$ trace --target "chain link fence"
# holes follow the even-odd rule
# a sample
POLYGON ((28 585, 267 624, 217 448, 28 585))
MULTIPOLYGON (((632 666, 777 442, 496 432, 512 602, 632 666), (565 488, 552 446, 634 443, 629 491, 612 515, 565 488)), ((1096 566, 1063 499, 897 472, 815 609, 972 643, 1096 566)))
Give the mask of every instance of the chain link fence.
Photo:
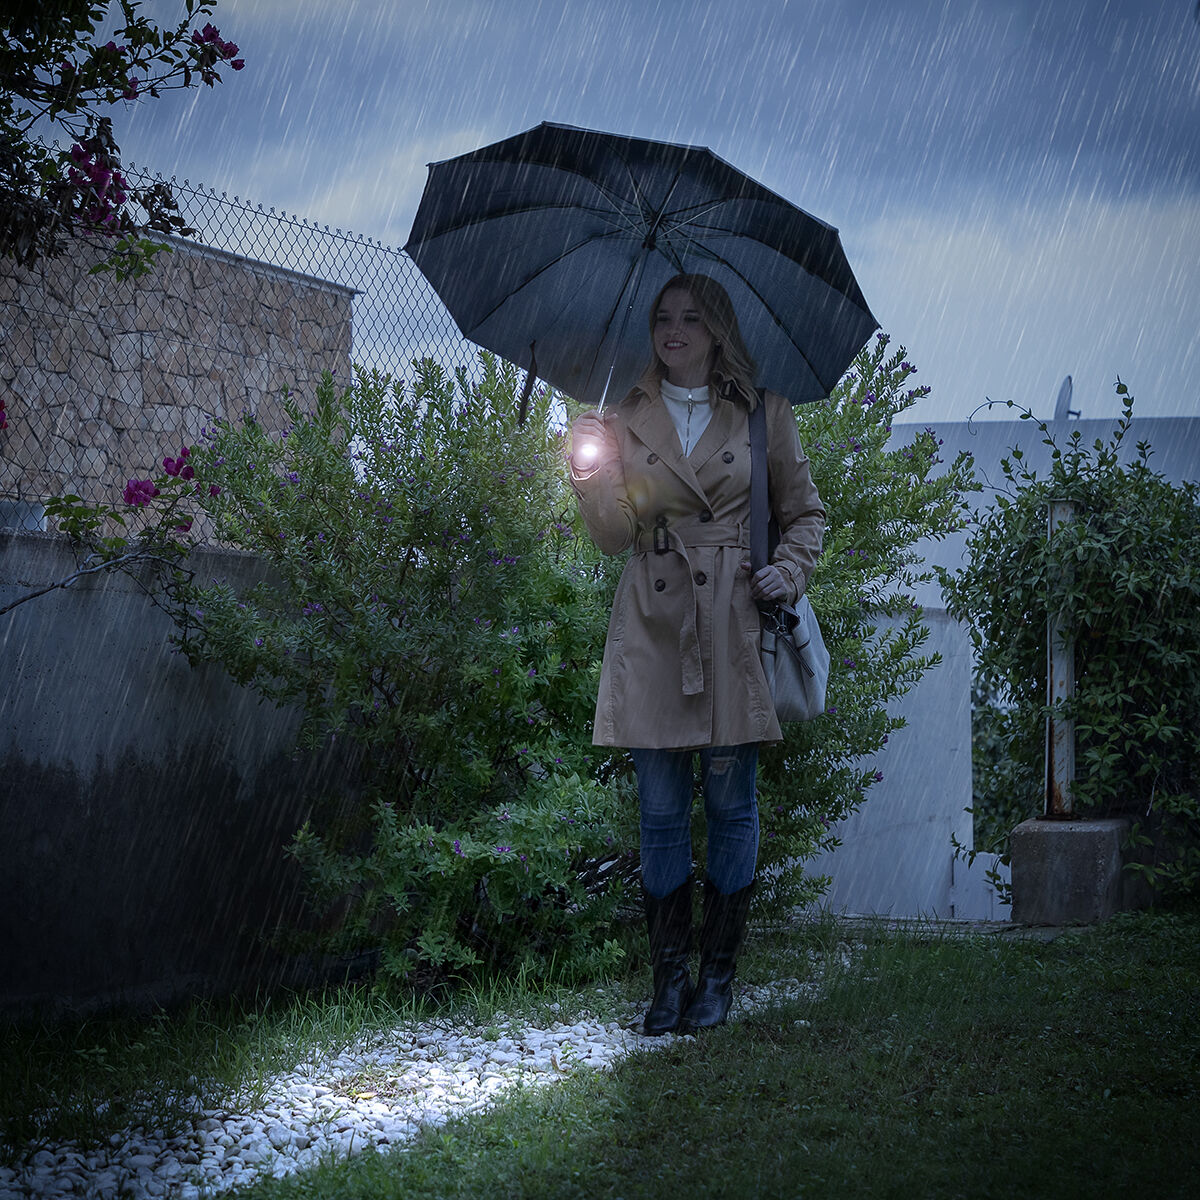
MULTIPOLYGON (((0 527, 45 528, 43 502, 51 496, 72 492, 91 502, 116 500, 128 479, 157 474, 164 456, 196 441, 205 425, 252 410, 268 429, 283 422, 278 400, 286 389, 310 390, 326 370, 347 377, 352 364, 403 377, 414 358, 433 357, 449 369, 475 366, 477 349, 464 339, 409 255, 378 241, 172 178, 168 182, 194 238, 176 240, 143 279, 118 281, 111 272, 89 274, 103 251, 81 243, 66 256, 26 270, 0 261, 0 393, 8 427, 0 432, 0 527)), ((149 186, 164 177, 131 164, 124 173, 134 186, 149 186)))

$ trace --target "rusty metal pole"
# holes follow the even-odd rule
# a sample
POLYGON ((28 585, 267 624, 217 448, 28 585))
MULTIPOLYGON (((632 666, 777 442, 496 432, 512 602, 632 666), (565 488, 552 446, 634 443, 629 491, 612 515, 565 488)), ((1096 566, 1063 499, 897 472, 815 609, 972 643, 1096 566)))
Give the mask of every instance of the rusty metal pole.
MULTIPOLYGON (((1075 772, 1075 752, 1074 721, 1049 713, 1046 722, 1045 787, 1045 816, 1049 819, 1068 819, 1073 818, 1072 789, 1075 772)), ((1074 632, 1058 611, 1052 611, 1048 616, 1047 639, 1047 702, 1051 707, 1073 696, 1075 685, 1074 662, 1074 632)), ((1075 503, 1067 500, 1051 500, 1049 504, 1048 533, 1052 541, 1059 527, 1075 519, 1075 503)))

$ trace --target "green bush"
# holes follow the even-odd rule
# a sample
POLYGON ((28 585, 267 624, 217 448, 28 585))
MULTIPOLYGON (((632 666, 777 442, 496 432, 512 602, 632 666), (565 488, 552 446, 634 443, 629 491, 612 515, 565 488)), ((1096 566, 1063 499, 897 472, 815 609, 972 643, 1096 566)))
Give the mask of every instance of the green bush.
MULTIPOLYGON (((289 397, 290 430, 271 435, 249 415, 211 430, 205 443, 164 461, 164 475, 127 486, 126 505, 149 517, 159 504, 168 546, 183 552, 190 504, 201 528, 263 560, 263 581, 240 592, 221 580, 199 581, 166 558, 166 596, 180 628, 179 644, 193 662, 213 661, 268 700, 302 708, 304 745, 350 738, 362 765, 341 796, 314 797, 314 817, 292 844, 324 922, 318 945, 338 955, 380 948, 386 975, 427 980, 477 969, 550 969, 576 978, 611 963, 621 951, 613 920, 636 909, 636 797, 627 756, 591 746, 591 724, 610 600, 624 560, 600 555, 585 534, 565 477, 562 438, 550 417, 561 397, 536 390, 527 423, 517 421, 517 373, 485 354, 479 383, 418 362, 410 385, 363 373, 346 389, 326 378, 306 413, 289 397)), ((776 917, 820 894, 826 881, 804 875, 804 861, 834 841, 829 827, 856 808, 881 776, 867 762, 904 723, 887 708, 938 661, 920 650, 928 634, 910 590, 929 575, 914 545, 960 526, 971 477, 965 456, 940 473, 937 435, 927 429, 909 445, 889 448, 892 422, 927 391, 907 386, 914 367, 881 336, 863 351, 827 402, 798 409, 797 418, 830 519, 824 555, 809 588, 834 660, 827 713, 811 724, 787 726, 783 743, 763 748, 759 786, 762 835, 759 912, 776 917)), ((65 502, 60 516, 82 538, 104 517, 65 502)), ((124 570, 134 566, 117 537, 109 551, 124 570)), ((701 808, 697 806, 697 852, 704 859, 701 808)))
POLYGON ((892 446, 892 424, 929 391, 909 384, 915 370, 902 347, 890 354, 888 336, 881 334, 862 351, 827 401, 796 410, 801 436, 828 518, 824 550, 808 589, 832 659, 827 713, 812 723, 785 725, 783 742, 763 749, 759 777, 761 903, 775 914, 818 898, 828 881, 803 874, 804 859, 837 843, 828 828, 855 810, 882 776, 870 761, 906 722, 888 708, 940 662, 938 655, 921 653, 929 634, 911 591, 935 576, 916 550, 917 543, 960 529, 968 512, 964 494, 976 487, 966 454, 941 469, 940 440, 928 427, 908 445, 892 446))
POLYGON ((1075 635, 1075 695, 1057 710, 1076 724, 1076 780, 1072 791, 1074 808, 1084 814, 1124 814, 1136 817, 1135 840, 1148 847, 1152 835, 1165 854, 1139 868, 1167 890, 1193 890, 1200 879, 1200 529, 1200 490, 1191 482, 1176 486, 1150 467, 1151 446, 1138 441, 1133 461, 1122 464, 1121 451, 1133 424, 1133 398, 1118 381, 1125 408, 1110 440, 1087 447, 1076 429, 1061 447, 1043 422, 1038 426, 1052 450, 1049 471, 1040 477, 1017 448, 1000 464, 1009 488, 980 519, 968 543, 969 565, 943 580, 949 612, 970 625, 976 654, 976 820, 995 847, 1015 816, 1029 817, 1041 812, 1043 733, 1047 716, 1046 636, 1049 613, 1058 612, 1075 635), (1052 498, 1073 501, 1077 516, 1049 537, 1046 506, 1052 498))
POLYGON ((635 843, 634 804, 621 765, 590 745, 589 726, 611 586, 609 567, 576 532, 547 394, 537 395, 525 426, 516 422, 515 373, 488 356, 479 384, 448 377, 431 362, 420 363, 411 387, 367 374, 343 391, 326 377, 308 414, 288 398, 289 431, 271 436, 251 418, 219 426, 191 458, 219 538, 255 553, 270 566, 269 578, 241 593, 222 581, 181 583, 176 592, 182 647, 192 660, 217 660, 238 680, 276 702, 297 702, 305 713, 301 741, 312 746, 331 736, 350 737, 361 750, 363 803, 346 805, 342 796, 298 835, 291 850, 305 869, 320 909, 340 914, 324 948, 344 952, 382 943, 384 971, 398 977, 557 960, 584 969, 613 959, 612 925, 635 843), (595 886, 597 864, 608 865, 612 886, 595 886))

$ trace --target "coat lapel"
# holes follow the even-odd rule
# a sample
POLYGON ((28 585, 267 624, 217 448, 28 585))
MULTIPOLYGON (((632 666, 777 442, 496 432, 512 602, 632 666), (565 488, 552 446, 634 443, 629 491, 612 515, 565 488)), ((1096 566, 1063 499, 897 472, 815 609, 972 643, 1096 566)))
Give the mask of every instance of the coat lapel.
POLYGON ((687 462, 694 473, 698 473, 702 467, 731 437, 735 428, 734 423, 739 410, 730 401, 718 400, 715 405, 712 417, 687 462))
MULTIPOLYGON (((696 464, 695 451, 691 460, 684 457, 673 421, 656 387, 644 384, 642 388, 648 401, 637 406, 627 425, 628 431, 647 447, 648 452, 655 454, 697 497, 704 507, 708 505, 708 499, 696 476, 695 469, 696 464)), ((701 441, 702 445, 716 421, 716 413, 701 441)))

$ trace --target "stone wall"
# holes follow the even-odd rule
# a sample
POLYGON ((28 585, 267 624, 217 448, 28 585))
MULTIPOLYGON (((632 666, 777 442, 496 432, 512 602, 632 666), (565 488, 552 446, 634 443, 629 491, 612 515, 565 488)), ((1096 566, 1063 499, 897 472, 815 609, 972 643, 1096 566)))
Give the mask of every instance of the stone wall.
POLYGON ((249 408, 269 430, 284 425, 278 401, 285 388, 307 390, 328 370, 349 374, 353 289, 175 239, 172 252, 160 254, 152 271, 138 281, 118 282, 110 273, 88 274, 100 254, 82 243, 66 256, 25 270, 0 261, 0 392, 7 408, 8 429, 0 434, 0 499, 35 506, 47 496, 73 492, 89 499, 115 500, 127 479, 157 474, 163 457, 194 441, 214 418, 236 417, 249 408))

